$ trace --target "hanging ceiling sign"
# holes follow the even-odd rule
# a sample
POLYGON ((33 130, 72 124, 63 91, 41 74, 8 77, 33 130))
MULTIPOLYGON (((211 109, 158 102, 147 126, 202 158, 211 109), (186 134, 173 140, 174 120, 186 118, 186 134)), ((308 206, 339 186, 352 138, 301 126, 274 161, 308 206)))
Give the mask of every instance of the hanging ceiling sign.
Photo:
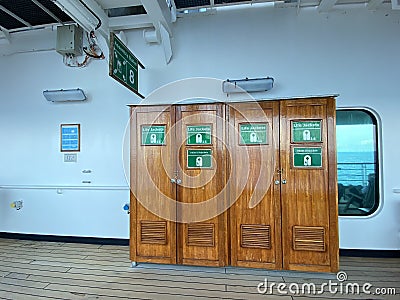
POLYGON ((211 144, 211 136, 212 126, 210 125, 188 125, 187 128, 187 145, 200 145, 211 144))
POLYGON ((299 168, 318 168, 322 167, 322 148, 320 147, 294 147, 293 150, 293 166, 299 168))
POLYGON ((142 69, 146 69, 140 62, 132 53, 114 33, 110 33, 110 44, 109 75, 143 99, 145 97, 138 92, 138 82, 139 78, 138 69, 140 66, 142 69))
POLYGON ((292 142, 321 142, 321 121, 292 121, 292 142))
POLYGON ((268 123, 247 123, 245 124, 240 124, 239 126, 240 138, 240 144, 245 145, 252 145, 268 144, 267 132, 268 128, 268 123))

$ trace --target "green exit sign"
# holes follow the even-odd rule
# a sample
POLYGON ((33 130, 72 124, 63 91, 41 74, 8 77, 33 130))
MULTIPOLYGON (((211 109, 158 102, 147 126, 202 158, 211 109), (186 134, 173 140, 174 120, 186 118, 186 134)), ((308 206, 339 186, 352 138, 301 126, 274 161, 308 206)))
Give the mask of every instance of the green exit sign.
POLYGON ((294 147, 293 150, 293 166, 299 168, 321 168, 322 166, 322 148, 320 147, 294 147))
POLYGON ((268 123, 244 123, 239 125, 240 136, 240 140, 239 144, 244 145, 263 145, 268 144, 268 123))
POLYGON ((187 168, 195 168, 199 169, 208 168, 212 168, 212 149, 188 149, 187 152, 187 168))
POLYGON ((303 143, 312 142, 320 142, 322 141, 321 126, 321 121, 319 120, 317 121, 292 121, 292 142, 299 142, 303 143))
POLYGON ((145 97, 138 92, 138 68, 140 67, 144 69, 144 67, 136 57, 132 53, 114 33, 110 33, 110 54, 109 75, 113 78, 132 91, 142 98, 145 97))
POLYGON ((142 145, 146 146, 153 145, 165 145, 166 125, 142 125, 141 130, 141 137, 142 145))
POLYGON ((190 145, 198 145, 211 144, 211 136, 212 126, 210 125, 188 125, 187 128, 187 144, 190 145))

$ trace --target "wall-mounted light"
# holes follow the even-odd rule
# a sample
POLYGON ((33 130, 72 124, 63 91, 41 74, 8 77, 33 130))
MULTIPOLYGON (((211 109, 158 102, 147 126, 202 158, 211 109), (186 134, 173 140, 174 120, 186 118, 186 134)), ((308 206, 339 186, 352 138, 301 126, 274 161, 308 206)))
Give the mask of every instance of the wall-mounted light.
POLYGON ((229 93, 258 92, 267 91, 273 88, 274 79, 270 77, 265 78, 260 78, 250 79, 248 78, 236 80, 229 80, 223 81, 222 88, 223 92, 229 94, 229 93))
POLYGON ((79 89, 71 89, 63 90, 65 89, 55 90, 47 90, 43 91, 43 94, 45 98, 49 101, 54 102, 77 101, 82 101, 86 100, 86 96, 83 90, 78 88, 79 89))

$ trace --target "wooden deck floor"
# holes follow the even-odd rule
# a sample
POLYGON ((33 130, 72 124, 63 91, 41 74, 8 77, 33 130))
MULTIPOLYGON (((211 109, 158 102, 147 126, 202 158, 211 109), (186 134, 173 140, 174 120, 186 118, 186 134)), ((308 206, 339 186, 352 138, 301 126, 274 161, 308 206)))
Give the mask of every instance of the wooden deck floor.
POLYGON ((116 246, 25 241, 21 240, 0 239, 0 299, 126 299, 276 299, 280 300, 291 299, 325 299, 329 298, 342 299, 399 299, 400 291, 400 258, 367 258, 341 257, 341 270, 347 273, 348 279, 343 283, 358 283, 361 287, 365 283, 371 283, 371 295, 363 294, 357 295, 342 293, 331 294, 326 286, 323 294, 306 293, 301 295, 293 293, 298 285, 301 291, 302 283, 314 283, 318 291, 322 283, 337 282, 335 274, 284 272, 237 268, 218 268, 141 264, 135 268, 131 268, 128 254, 129 250, 127 246, 116 246), (273 293, 259 294, 256 286, 268 279, 268 288, 272 282, 286 284, 285 295, 274 289, 273 293), (386 293, 392 292, 391 288, 395 288, 397 295, 376 295, 376 288, 386 288, 386 293))

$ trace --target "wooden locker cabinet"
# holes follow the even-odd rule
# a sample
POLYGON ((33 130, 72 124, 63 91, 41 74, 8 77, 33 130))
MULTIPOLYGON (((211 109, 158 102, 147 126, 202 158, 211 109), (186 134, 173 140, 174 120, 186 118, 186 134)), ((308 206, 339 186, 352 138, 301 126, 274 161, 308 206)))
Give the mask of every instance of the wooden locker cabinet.
POLYGON ((221 266, 227 265, 228 252, 227 231, 227 213, 220 209, 226 203, 225 180, 226 161, 225 154, 225 115, 223 104, 202 104, 198 105, 148 106, 131 106, 131 187, 132 191, 131 204, 131 260, 137 262, 173 263, 196 265, 221 266), (203 144, 187 144, 187 127, 205 126, 210 129, 211 140, 203 144), (165 140, 159 143, 143 145, 143 126, 165 127, 165 140), (210 166, 190 166, 189 153, 201 153, 202 151, 209 152, 211 156, 210 166), (217 196, 219 200, 206 205, 208 200, 217 196), (167 214, 167 220, 161 216, 167 214))
POLYGON ((229 104, 229 148, 232 156, 231 165, 233 179, 230 189, 230 196, 237 199, 230 210, 231 250, 231 264, 237 266, 308 271, 338 272, 338 228, 335 121, 335 101, 333 97, 229 104), (244 144, 240 142, 241 135, 240 128, 241 124, 267 124, 267 142, 258 144, 244 144), (243 178, 246 182, 242 190, 243 178), (246 156, 250 158, 244 163, 246 156))
POLYGON ((247 267, 309 271, 334 272, 338 271, 338 223, 335 124, 335 97, 316 97, 312 98, 220 104, 202 104, 161 106, 131 106, 131 261, 214 266, 229 265, 247 267), (151 124, 165 130, 165 142, 157 145, 143 145, 143 125, 147 129, 151 124), (205 126, 211 133, 212 138, 199 145, 188 141, 189 128, 205 126), (190 156, 193 152, 211 154, 211 160, 201 168, 194 167, 190 156), (216 202, 209 201, 218 198, 216 202))
MULTIPOLYGON (((281 184, 282 222, 282 236, 284 257, 283 262, 284 269, 306 271, 338 272, 338 236, 337 174, 335 128, 336 111, 334 98, 315 98, 313 99, 299 99, 282 101, 280 105, 280 137, 281 167, 283 171, 281 175, 286 184, 281 184), (307 124, 307 122, 320 122, 320 129, 321 133, 320 140, 295 141, 293 134, 293 126, 300 123, 307 124), (313 166, 295 166, 296 153, 303 149, 310 149, 316 152, 315 157, 322 158, 313 166)), ((303 159, 307 159, 306 154, 303 159)))

